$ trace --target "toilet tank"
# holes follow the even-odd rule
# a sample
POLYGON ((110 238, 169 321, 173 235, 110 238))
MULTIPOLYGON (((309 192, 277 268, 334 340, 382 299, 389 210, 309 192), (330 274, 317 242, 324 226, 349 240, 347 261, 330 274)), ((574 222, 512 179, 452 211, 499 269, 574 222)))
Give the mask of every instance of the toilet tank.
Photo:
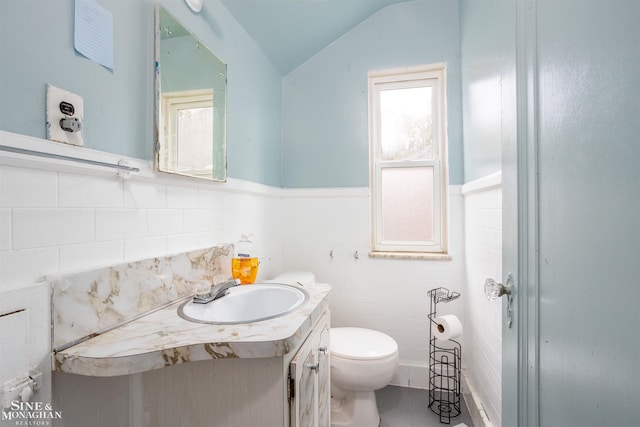
POLYGON ((293 271, 289 272, 284 272, 280 274, 271 280, 271 282, 289 284, 295 284, 308 285, 316 283, 315 275, 313 273, 304 271, 293 271))

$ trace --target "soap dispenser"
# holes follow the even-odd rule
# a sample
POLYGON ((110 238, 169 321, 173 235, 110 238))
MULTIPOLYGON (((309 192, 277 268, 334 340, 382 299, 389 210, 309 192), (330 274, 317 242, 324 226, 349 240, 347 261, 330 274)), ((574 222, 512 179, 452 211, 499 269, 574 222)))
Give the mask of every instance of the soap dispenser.
POLYGON ((241 236, 241 240, 236 243, 234 250, 234 255, 232 259, 232 278, 241 280, 240 281, 242 285, 254 283, 258 272, 258 265, 259 263, 253 242, 248 238, 252 235, 245 234, 241 236))

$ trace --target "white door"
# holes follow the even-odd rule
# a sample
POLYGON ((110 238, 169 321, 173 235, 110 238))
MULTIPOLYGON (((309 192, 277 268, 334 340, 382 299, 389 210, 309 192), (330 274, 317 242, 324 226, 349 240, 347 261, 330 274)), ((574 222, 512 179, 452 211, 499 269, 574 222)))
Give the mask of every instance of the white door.
POLYGON ((514 322, 511 329, 503 325, 503 427, 637 426, 640 419, 640 221, 640 24, 640 2, 633 0, 602 1, 518 1, 518 143, 506 144, 503 154, 504 202, 503 269, 514 274, 514 322))

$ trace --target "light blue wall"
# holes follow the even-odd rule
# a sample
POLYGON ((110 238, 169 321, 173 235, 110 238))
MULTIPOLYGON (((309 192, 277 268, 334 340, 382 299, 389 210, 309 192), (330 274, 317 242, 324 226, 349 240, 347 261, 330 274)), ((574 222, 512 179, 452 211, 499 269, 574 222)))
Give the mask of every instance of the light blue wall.
POLYGON ((464 149, 464 174, 466 183, 502 171, 501 157, 502 144, 514 139, 516 130, 515 101, 515 2, 504 0, 462 0, 461 7, 462 97, 463 113, 464 149))
POLYGON ((212 87, 214 94, 224 94, 226 87, 226 66, 207 49, 197 46, 192 35, 162 40, 163 47, 160 51, 160 86, 162 92, 173 92, 195 90, 212 87))
MULTIPOLYGON (((154 8, 158 1, 152 0, 121 1, 117 0, 99 0, 100 4, 112 12, 114 19, 115 68, 111 72, 76 53, 73 47, 73 0, 0 0, 0 129, 45 139, 45 94, 47 82, 80 95, 84 98, 84 138, 86 147, 143 159, 152 159, 153 119, 154 8)), ((196 35, 219 57, 228 64, 228 118, 227 127, 229 176, 281 187, 280 146, 281 102, 281 76, 257 45, 231 16, 218 0, 208 0, 201 14, 193 14, 182 0, 162 0, 164 7, 196 35)))
POLYGON ((418 0, 385 8, 359 25, 285 77, 283 83, 283 179, 285 187, 365 187, 369 185, 368 144, 367 71, 442 62, 447 62, 448 101, 449 176, 451 184, 461 184, 463 180, 463 165, 460 85, 459 17, 458 2, 450 0, 418 0))

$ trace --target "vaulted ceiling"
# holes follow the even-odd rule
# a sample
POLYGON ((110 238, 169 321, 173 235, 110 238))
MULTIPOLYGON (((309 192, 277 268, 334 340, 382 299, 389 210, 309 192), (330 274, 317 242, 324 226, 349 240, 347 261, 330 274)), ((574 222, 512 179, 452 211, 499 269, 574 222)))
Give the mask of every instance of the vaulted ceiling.
POLYGON ((235 18, 258 44, 280 72, 284 76, 357 25, 381 9, 390 5, 412 0, 222 0, 222 2, 235 18))

